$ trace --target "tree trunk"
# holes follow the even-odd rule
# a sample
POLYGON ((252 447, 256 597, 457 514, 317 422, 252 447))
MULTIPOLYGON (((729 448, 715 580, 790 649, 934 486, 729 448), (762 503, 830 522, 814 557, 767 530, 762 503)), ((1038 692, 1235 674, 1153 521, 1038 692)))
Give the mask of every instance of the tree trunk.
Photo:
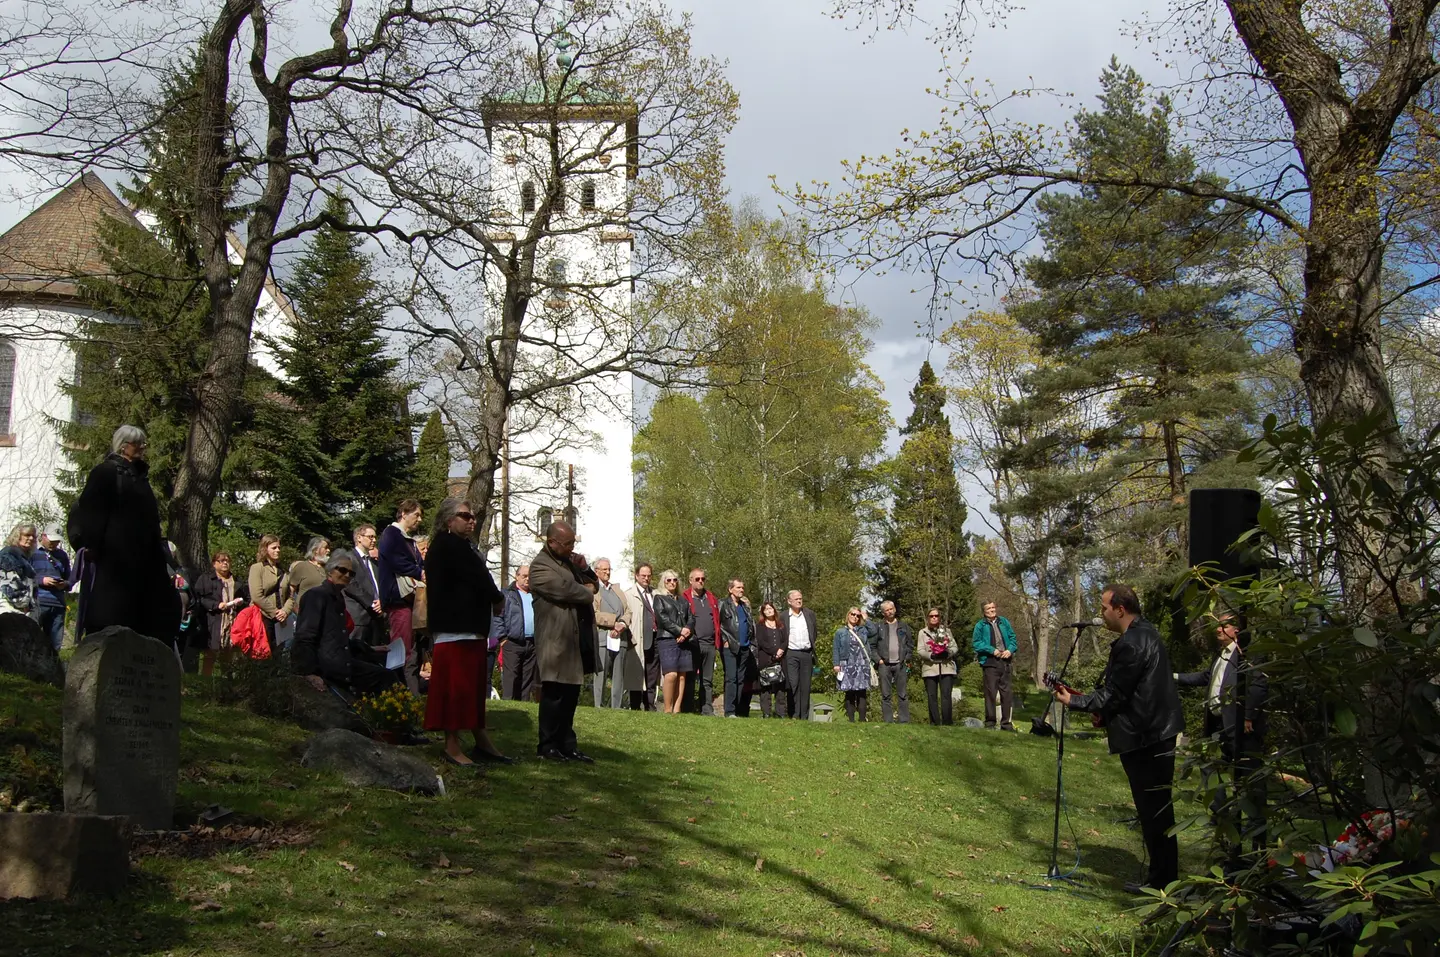
MULTIPOLYGON (((477 426, 479 437, 471 457, 467 492, 472 508, 482 510, 478 518, 485 521, 493 509, 497 473, 505 440, 514 374, 517 363, 521 331, 530 298, 515 262, 504 276, 506 287, 502 302, 500 338, 489 355, 467 355, 467 362, 475 368, 489 371, 492 381, 485 384, 477 426)), ((508 523, 511 516, 505 515, 500 519, 508 523)), ((502 534, 508 534, 508 526, 502 534)))

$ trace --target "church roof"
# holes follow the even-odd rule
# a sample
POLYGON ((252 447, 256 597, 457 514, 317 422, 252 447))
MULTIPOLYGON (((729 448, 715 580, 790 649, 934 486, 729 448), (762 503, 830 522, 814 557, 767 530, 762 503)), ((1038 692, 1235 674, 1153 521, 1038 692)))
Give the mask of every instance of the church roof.
POLYGON ((79 299, 80 292, 76 277, 104 275, 109 270, 103 260, 100 227, 102 216, 115 216, 139 225, 132 212, 96 174, 87 171, 57 193, 0 237, 0 299, 79 299))

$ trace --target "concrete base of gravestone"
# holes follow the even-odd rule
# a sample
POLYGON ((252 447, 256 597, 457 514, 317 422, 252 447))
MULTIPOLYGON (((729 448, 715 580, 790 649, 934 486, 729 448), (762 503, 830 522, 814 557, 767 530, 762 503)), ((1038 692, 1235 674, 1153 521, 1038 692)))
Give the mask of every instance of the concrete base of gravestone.
POLYGON ((287 684, 292 714, 296 723, 307 730, 320 731, 335 729, 345 729, 362 735, 368 733, 368 728, 356 713, 334 693, 325 687, 318 689, 305 677, 294 676, 288 679, 287 684))
POLYGON ((332 729, 316 735, 307 742, 301 762, 305 767, 337 771, 352 787, 367 787, 428 794, 440 793, 439 777, 433 768, 422 760, 391 746, 343 729, 332 729))
POLYGON ((116 625, 84 638, 71 661, 66 684, 63 720, 64 799, 66 812, 126 816, 141 828, 156 830, 172 828, 178 773, 180 725, 180 665, 169 645, 116 625))
POLYGON ((26 615, 12 612, 0 614, 0 671, 21 675, 31 679, 63 688, 65 681, 64 668, 50 641, 35 620, 26 615))
POLYGON ((0 815, 0 899, 62 900, 81 892, 114 896, 123 890, 128 876, 128 828, 125 818, 70 814, 33 814, 9 813, 0 815))

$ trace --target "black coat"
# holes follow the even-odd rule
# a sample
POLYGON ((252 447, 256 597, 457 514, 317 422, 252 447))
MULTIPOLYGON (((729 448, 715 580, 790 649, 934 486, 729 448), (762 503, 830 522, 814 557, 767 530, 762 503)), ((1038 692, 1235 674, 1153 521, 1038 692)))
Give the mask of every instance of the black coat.
POLYGON ((488 637, 496 603, 502 603, 504 598, 482 556, 474 544, 446 530, 434 536, 426 556, 428 627, 432 635, 444 632, 470 634, 488 637))
MULTIPOLYGON (((720 635, 731 652, 736 652, 740 647, 739 620, 736 600, 728 595, 717 605, 720 622, 720 635)), ((748 634, 744 636, 750 644, 754 645, 755 613, 748 601, 745 605, 748 634)))
POLYGON ((342 588, 328 581, 306 591, 299 604, 294 641, 290 652, 292 668, 296 674, 305 675, 317 674, 337 684, 349 685, 351 681, 351 655, 342 588))
MULTIPOLYGON (((1227 745, 1233 737, 1236 724, 1242 710, 1241 704, 1232 700, 1237 676, 1237 661, 1243 669, 1246 679, 1246 692, 1243 708, 1243 720, 1251 721, 1254 729, 1253 736, 1258 739, 1264 737, 1267 726, 1265 704, 1268 693, 1268 681, 1263 671, 1237 651, 1231 658, 1222 676, 1220 694, 1222 705, 1217 727, 1217 719, 1207 711, 1205 733, 1210 734, 1218 730, 1224 733, 1227 745)), ((1208 693, 1214 663, 1210 669, 1176 675, 1180 686, 1201 687, 1208 693)))
POLYGON ((689 628, 693 636, 695 628, 695 615, 689 604, 684 598, 677 595, 673 596, 666 593, 656 593, 653 599, 657 638, 675 640, 683 628, 689 628))
POLYGON ((886 624, 882 618, 867 623, 869 634, 869 646, 873 660, 877 665, 883 658, 889 664, 905 664, 916 650, 916 639, 911 627, 906 623, 897 621, 897 636, 900 654, 897 659, 891 660, 886 655, 886 624))
POLYGON ((755 626, 754 643, 758 668, 768 667, 776 663, 778 652, 786 648, 788 643, 788 632, 783 622, 777 621, 777 626, 772 629, 757 620, 755 626))
POLYGON ((1106 667, 1099 686, 1093 693, 1072 697, 1070 709, 1101 714, 1108 732, 1110 752, 1114 754, 1124 754, 1174 737, 1184 730, 1184 717, 1165 646, 1154 626, 1142 618, 1137 618, 1122 635, 1112 643, 1106 667))
MULTIPOLYGON (((223 595, 223 587, 213 568, 199 577, 190 588, 203 610, 209 637, 209 647, 218 649, 224 645, 222 631, 223 612, 218 608, 223 595)), ((248 584, 238 576, 232 576, 235 583, 234 597, 244 599, 247 604, 249 600, 248 584)), ((243 605, 235 608, 234 615, 243 609, 243 605)))
POLYGON ((175 640, 180 620, 180 599, 168 570, 167 553, 161 531, 159 507, 148 479, 148 464, 142 460, 132 462, 113 452, 89 473, 84 488, 71 509, 66 529, 71 546, 84 549, 93 577, 88 585, 82 585, 83 625, 87 634, 112 625, 122 625, 170 644, 175 640))

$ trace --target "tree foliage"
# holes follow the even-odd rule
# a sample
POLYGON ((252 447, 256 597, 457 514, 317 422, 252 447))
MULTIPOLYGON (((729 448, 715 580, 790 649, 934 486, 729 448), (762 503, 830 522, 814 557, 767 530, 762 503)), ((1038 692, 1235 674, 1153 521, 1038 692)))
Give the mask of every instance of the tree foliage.
POLYGON ((269 480, 273 513, 295 530, 342 539, 357 516, 393 506, 392 498, 409 483, 411 427, 407 410, 410 387, 396 379, 397 359, 386 355, 386 345, 379 333, 383 310, 370 259, 363 250, 363 238, 347 230, 352 218, 344 196, 334 195, 326 199, 326 222, 312 234, 288 284, 295 318, 272 345, 283 376, 277 390, 280 406, 269 412, 279 430, 263 461, 269 480))
POLYGON ((955 471, 953 438, 949 418, 945 415, 946 395, 928 360, 922 363, 917 382, 911 392, 912 410, 902 431, 902 445, 896 457, 886 464, 892 504, 881 558, 875 569, 877 596, 894 602, 909 620, 920 621, 929 606, 940 607, 944 621, 958 630, 978 616, 969 560, 970 548, 965 528, 968 512, 955 471))
POLYGON ((636 557, 682 570, 694 565, 706 567, 718 588, 725 578, 744 578, 752 598, 783 601, 786 590, 799 587, 824 621, 838 621, 844 609, 857 601, 867 578, 862 556, 867 526, 876 513, 876 467, 889 419, 874 376, 863 363, 871 321, 863 313, 834 304, 815 282, 778 224, 744 212, 717 233, 730 247, 698 290, 719 330, 716 340, 725 344, 706 366, 707 385, 696 395, 673 393, 660 398, 636 440, 637 503, 636 557))

